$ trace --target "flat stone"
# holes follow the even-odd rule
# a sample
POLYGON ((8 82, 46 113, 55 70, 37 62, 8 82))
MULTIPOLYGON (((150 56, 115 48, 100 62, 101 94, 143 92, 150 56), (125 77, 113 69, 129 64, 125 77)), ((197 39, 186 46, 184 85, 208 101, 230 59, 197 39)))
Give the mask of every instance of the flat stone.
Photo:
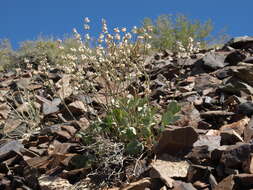
POLYGON ((235 184, 234 181, 233 177, 234 179, 234 177, 235 176, 231 175, 229 176, 224 179, 219 183, 218 184, 214 189, 215 190, 232 190, 235 184))
POLYGON ((175 181, 174 184, 174 188, 171 190, 197 190, 191 183, 187 183, 180 181, 175 181))
POLYGON ((209 151, 211 151, 215 149, 220 147, 221 140, 221 136, 217 135, 218 136, 212 135, 200 135, 198 140, 193 144, 194 147, 206 145, 207 146, 209 151))
POLYGON ((157 145, 155 146, 154 151, 157 154, 161 154, 165 153, 172 154, 176 154, 179 152, 192 147, 194 142, 196 142, 198 139, 198 133, 191 127, 174 127, 170 129, 165 129, 162 133, 157 145))
POLYGON ((206 68, 212 70, 216 70, 224 67, 228 65, 228 63, 225 63, 225 58, 226 58, 223 54, 211 52, 207 53, 206 53, 204 57, 202 59, 203 64, 204 68, 206 68))

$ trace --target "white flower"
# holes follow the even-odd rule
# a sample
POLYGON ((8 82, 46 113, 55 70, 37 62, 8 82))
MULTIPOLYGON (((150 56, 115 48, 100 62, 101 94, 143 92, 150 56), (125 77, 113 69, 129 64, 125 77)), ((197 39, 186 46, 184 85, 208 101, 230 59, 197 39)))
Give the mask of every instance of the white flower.
POLYGON ((97 43, 101 43, 105 40, 99 38, 97 41, 99 42, 97 43))
POLYGON ((85 38, 86 40, 90 40, 90 35, 89 34, 85 34, 85 38))
POLYGON ((81 59, 84 60, 87 58, 85 55, 81 54, 81 59))
POLYGON ((102 24, 106 24, 106 20, 102 18, 102 24))
POLYGON ((153 27, 152 26, 148 26, 147 29, 148 32, 152 32, 153 31, 153 27))
POLYGON ((115 31, 113 32, 120 33, 120 31, 118 27, 113 29, 115 31))
POLYGON ((115 34, 115 39, 119 41, 121 38, 120 34, 118 33, 115 34))
POLYGON ((121 30, 122 32, 126 32, 127 30, 124 26, 121 30))
POLYGON ((29 59, 25 58, 24 59, 24 63, 29 63, 30 62, 29 59))
POLYGON ((70 51, 75 52, 76 52, 76 49, 74 48, 70 48, 70 51))
POLYGON ((141 36, 136 37, 139 39, 145 39, 143 38, 145 37, 141 36))
POLYGON ((87 17, 85 17, 84 20, 85 23, 89 23, 90 21, 91 20, 87 17))
POLYGON ((102 28, 102 31, 105 33, 109 32, 108 31, 107 25, 105 23, 102 28))
POLYGON ((73 28, 73 33, 77 33, 77 32, 76 28, 73 28))
POLYGON ((151 48, 151 45, 150 44, 146 44, 146 48, 149 49, 151 48))
POLYGON ((107 34, 106 38, 107 36, 107 39, 112 40, 113 40, 113 36, 111 34, 107 34))
POLYGON ((86 24, 84 24, 84 28, 85 30, 89 30, 90 28, 90 26, 86 24))
POLYGON ((132 33, 136 34, 138 29, 137 28, 135 25, 132 30, 132 33))
POLYGON ((104 37, 103 33, 102 35, 101 33, 99 36, 99 40, 100 38, 102 40, 104 37))
POLYGON ((128 33, 124 36, 128 39, 131 39, 132 37, 131 33, 128 33))

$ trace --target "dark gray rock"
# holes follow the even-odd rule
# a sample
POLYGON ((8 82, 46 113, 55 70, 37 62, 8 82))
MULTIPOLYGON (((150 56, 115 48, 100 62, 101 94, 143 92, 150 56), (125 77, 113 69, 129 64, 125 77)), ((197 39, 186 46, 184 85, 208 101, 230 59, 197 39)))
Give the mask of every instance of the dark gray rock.
POLYGON ((240 62, 244 60, 246 57, 246 55, 241 51, 237 50, 233 52, 229 54, 228 54, 225 60, 226 63, 229 63, 229 65, 236 65, 240 62))
POLYGON ((253 151, 253 145, 251 144, 245 143, 242 143, 238 144, 229 146, 226 150, 223 151, 220 162, 226 167, 228 168, 239 169, 242 167, 242 162, 248 159, 250 155, 253 151))
POLYGON ((247 115, 249 116, 253 114, 253 102, 244 102, 246 103, 242 103, 238 105, 237 112, 239 114, 247 115))
POLYGON ((220 135, 221 135, 221 145, 233 145, 239 142, 243 142, 243 140, 241 136, 232 129, 228 130, 222 131, 220 135))
POLYGON ((240 36, 242 37, 237 37, 233 38, 229 41, 226 43, 224 47, 229 46, 236 49, 244 49, 249 50, 247 49, 253 48, 253 37, 245 36, 240 36))
POLYGON ((59 104, 60 106, 61 100, 60 98, 54 98, 54 100, 50 102, 51 101, 45 102, 43 103, 42 110, 44 115, 47 115, 58 112, 59 110, 59 106, 58 108, 59 104))
POLYGON ((224 67, 228 65, 229 64, 225 62, 226 57, 225 56, 225 55, 218 53, 212 52, 210 52, 206 54, 201 60, 203 64, 204 68, 206 68, 208 70, 216 70, 224 67))
POLYGON ((15 151, 13 152, 19 153, 24 149, 24 145, 19 141, 17 140, 14 140, 7 142, 0 147, 0 155, 2 155, 10 152, 11 151, 15 151))

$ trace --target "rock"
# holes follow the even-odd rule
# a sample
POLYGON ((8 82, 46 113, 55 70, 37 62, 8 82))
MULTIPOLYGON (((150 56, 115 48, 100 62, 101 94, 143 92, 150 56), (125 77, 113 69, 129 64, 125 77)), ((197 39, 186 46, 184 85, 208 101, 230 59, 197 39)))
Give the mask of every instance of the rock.
POLYGON ((253 102, 247 102, 239 104, 238 108, 237 109, 237 113, 240 114, 246 115, 249 116, 253 115, 253 102))
POLYGON ((157 154, 161 154, 166 153, 174 155, 180 152, 181 151, 183 151, 192 147, 195 141, 196 142, 198 139, 198 135, 196 131, 191 127, 184 127, 180 128, 178 127, 174 127, 170 129, 165 129, 162 133, 157 145, 154 148, 154 152, 157 154))
POLYGON ((35 109, 39 111, 40 111, 41 105, 39 103, 35 102, 34 101, 31 106, 31 103, 25 102, 24 103, 17 107, 16 111, 17 111, 22 114, 30 113, 28 112, 31 111, 29 112, 33 111, 30 109, 35 109))
POLYGON ((67 179, 65 179, 55 176, 54 177, 50 176, 48 176, 44 175, 40 177, 39 180, 40 187, 43 189, 57 190, 58 189, 69 189, 73 188, 73 184, 72 186, 67 179))
POLYGON ((18 127, 22 122, 21 120, 17 119, 9 119, 7 120, 6 120, 3 131, 5 135, 6 134, 7 134, 13 131, 17 128, 18 128, 18 127))
POLYGON ((245 36, 240 36, 242 37, 237 37, 233 38, 229 41, 226 43, 224 47, 229 46, 236 49, 246 49, 246 50, 250 48, 253 48, 253 37, 245 36))
POLYGON ((199 127, 198 126, 198 124, 201 120, 199 111, 198 111, 192 103, 185 103, 183 104, 182 104, 180 112, 180 117, 174 124, 178 126, 187 126, 195 128, 199 127))
POLYGON ((250 85, 251 86, 253 86, 253 64, 248 64, 244 63, 246 64, 238 64, 238 67, 235 67, 233 71, 232 71, 235 76, 236 77, 242 81, 240 82, 244 82, 250 85))
POLYGON ((56 124, 54 125, 53 125, 49 127, 45 127, 41 130, 41 134, 53 134, 64 140, 67 140, 74 136, 74 135, 77 130, 72 126, 70 126, 66 124, 56 124))
POLYGON ((131 183, 126 186, 122 188, 119 189, 121 190, 143 190, 147 188, 147 189, 151 188, 152 185, 151 180, 150 178, 144 178, 136 182, 131 183))
POLYGON ((6 103, 2 103, 4 104, 0 104, 0 119, 7 119, 8 117, 9 112, 10 114, 11 109, 6 103))
MULTIPOLYGON (((156 160, 151 163, 151 168, 152 166, 150 173, 152 174, 157 173, 159 173, 159 176, 162 178, 166 179, 167 177, 171 178, 176 177, 181 177, 183 178, 187 176, 187 172, 189 167, 189 163, 187 161, 176 159, 172 157, 168 158, 170 159, 163 160, 159 160, 161 159, 156 160)), ((153 175, 153 176, 157 176, 155 175, 157 174, 153 175)), ((152 175, 150 175, 151 176, 152 178, 152 175)))
POLYGON ((223 131, 220 133, 221 137, 221 145, 233 145, 237 143, 238 142, 244 142, 244 141, 240 135, 232 129, 223 131))
POLYGON ((19 79, 15 81, 13 81, 13 83, 11 85, 12 88, 16 90, 20 90, 21 89, 23 90, 28 89, 31 82, 31 78, 23 78, 19 79))
POLYGON ((202 91, 208 88, 213 88, 215 92, 215 89, 219 87, 222 82, 222 81, 208 74, 202 74, 198 76, 197 76, 195 80, 198 82, 195 83, 194 90, 196 90, 198 92, 202 93, 202 91))
POLYGON ((243 60, 243 62, 248 63, 253 63, 253 56, 249 57, 248 57, 243 60))
POLYGON ((247 173, 253 174, 253 154, 251 153, 248 159, 244 161, 242 165, 244 167, 242 167, 244 172, 247 173))
POLYGON ((238 80, 239 79, 235 77, 231 77, 224 80, 223 79, 223 84, 219 89, 223 92, 231 94, 240 95, 240 96, 244 93, 248 94, 249 95, 253 94, 253 87, 242 81, 238 80))
POLYGON ((210 184, 212 189, 214 189, 214 187, 218 184, 215 178, 211 173, 209 176, 209 182, 210 184))
POLYGON ((87 108, 82 101, 75 101, 71 103, 68 105, 69 110, 74 113, 76 114, 80 114, 88 111, 87 108))
POLYGON ((198 140, 193 144, 194 147, 206 145, 208 147, 208 151, 211 151, 215 149, 220 147, 221 140, 221 136, 207 135, 200 135, 198 140))
POLYGON ((221 128, 220 126, 220 131, 224 131, 232 129, 239 135, 241 135, 239 136, 243 135, 245 127, 247 126, 250 120, 248 117, 244 117, 244 118, 238 121, 228 124, 224 125, 221 128))
POLYGON ((238 189, 252 189, 253 187, 253 174, 249 174, 241 173, 243 174, 238 174, 234 176, 235 186, 238 189))
POLYGON ((253 134, 253 117, 252 117, 249 122, 247 126, 244 128, 244 133, 243 131, 244 137, 244 141, 247 143, 252 142, 253 134))
POLYGON ((199 165, 195 165, 193 164, 191 165, 190 165, 187 176, 187 182, 195 183, 196 181, 200 181, 206 183, 207 183, 209 178, 210 172, 208 168, 209 167, 199 165))
POLYGON ((233 180, 234 176, 232 175, 231 175, 227 177, 220 182, 219 181, 218 185, 215 186, 214 190, 233 190, 235 184, 234 182, 234 178, 233 180))
POLYGON ((7 153, 11 151, 13 151, 17 153, 19 153, 24 149, 24 145, 17 140, 13 140, 11 141, 6 143, 0 146, 0 155, 6 154, 7 153))
POLYGON ((209 184, 199 181, 197 181, 193 183, 193 186, 198 189, 208 189, 209 185, 209 184))
POLYGON ((242 164, 242 162, 248 159, 250 155, 253 151, 253 145, 245 143, 242 143, 238 144, 229 146, 226 150, 223 151, 220 162, 226 166, 224 167, 231 168, 235 168, 233 169, 241 168, 242 164))
POLYGON ((240 62, 244 60, 246 57, 246 55, 241 51, 238 50, 234 51, 227 55, 226 59, 225 60, 226 63, 229 63, 229 65, 236 65, 240 62))
POLYGON ((218 164, 220 161, 221 157, 223 153, 228 147, 227 145, 222 145, 224 146, 220 146, 220 147, 216 149, 211 152, 211 158, 212 162, 218 164))
POLYGON ((72 94, 73 90, 70 84, 71 76, 69 75, 63 75, 63 78, 59 80, 56 84, 56 88, 58 89, 57 91, 57 95, 61 98, 59 99, 64 99, 68 97, 72 94))
POLYGON ((174 188, 171 189, 174 190, 198 190, 195 188, 194 187, 191 183, 187 183, 180 181, 175 181, 174 184, 174 188))
POLYGON ((43 103, 42 110, 44 115, 47 115, 58 112, 59 111, 59 107, 58 107, 61 103, 61 99, 59 98, 54 98, 53 101, 48 101, 43 103))
POLYGON ((185 156, 185 158, 190 160, 192 163, 197 164, 209 164, 211 159, 209 150, 208 151, 208 146, 206 145, 202 146, 199 146, 192 148, 190 152, 185 156))
POLYGON ((228 63, 225 63, 225 58, 227 58, 223 55, 219 53, 210 52, 206 54, 205 55, 201 60, 204 68, 208 69, 209 70, 213 70, 211 71, 216 70, 222 68, 228 65, 228 63))

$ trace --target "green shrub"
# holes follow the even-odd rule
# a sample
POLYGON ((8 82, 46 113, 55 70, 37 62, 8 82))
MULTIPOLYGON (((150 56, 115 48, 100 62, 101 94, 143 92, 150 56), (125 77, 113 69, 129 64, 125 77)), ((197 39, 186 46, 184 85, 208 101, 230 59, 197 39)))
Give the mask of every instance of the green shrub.
POLYGON ((0 40, 0 71, 2 71, 11 67, 12 67, 12 65, 15 59, 15 55, 13 51, 12 52, 12 48, 10 42, 6 39, 2 39, 4 40, 0 40))
POLYGON ((161 123, 158 133, 159 133, 169 124, 175 122, 179 117, 175 115, 180 111, 180 107, 174 102, 170 103, 162 116, 161 122, 157 117, 158 113, 157 109, 149 103, 147 98, 131 97, 133 98, 125 98, 121 99, 109 110, 104 118, 94 125, 95 129, 99 132, 109 137, 113 138, 117 141, 124 142, 126 146, 125 147, 126 152, 130 154, 137 154, 143 151, 144 147, 151 148, 155 142, 156 138, 154 131, 155 131, 154 127, 161 123))
POLYGON ((190 51, 191 45, 192 43, 195 47, 199 42, 201 47, 207 46, 207 38, 210 37, 210 34, 213 28, 212 22, 209 20, 203 23, 197 20, 190 20, 185 16, 180 14, 175 16, 171 15, 163 15, 159 16, 155 21, 149 18, 145 18, 143 22, 143 27, 147 29, 151 26, 152 30, 147 30, 152 37, 150 41, 154 48, 159 49, 167 49, 175 51, 180 51, 180 46, 182 46, 186 51, 190 51))

